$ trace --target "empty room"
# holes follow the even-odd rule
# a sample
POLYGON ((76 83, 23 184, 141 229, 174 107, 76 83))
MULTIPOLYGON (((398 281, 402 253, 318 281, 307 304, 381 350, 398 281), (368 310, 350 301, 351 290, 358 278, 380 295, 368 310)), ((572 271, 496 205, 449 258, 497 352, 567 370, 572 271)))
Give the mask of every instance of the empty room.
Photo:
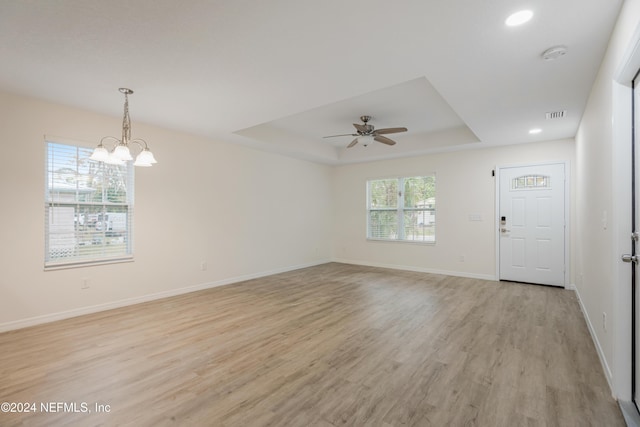
POLYGON ((640 260, 640 0, 439 1, 246 1, 0 0, 0 197, 0 426, 640 426, 640 294, 636 291, 640 260))

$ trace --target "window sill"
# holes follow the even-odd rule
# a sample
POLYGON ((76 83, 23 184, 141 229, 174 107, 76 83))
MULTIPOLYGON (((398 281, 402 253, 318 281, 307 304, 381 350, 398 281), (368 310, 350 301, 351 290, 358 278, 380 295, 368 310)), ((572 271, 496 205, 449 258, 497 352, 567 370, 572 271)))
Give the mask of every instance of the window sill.
POLYGON ((400 243, 414 245, 436 246, 436 241, 425 241, 403 240, 398 240, 380 239, 368 238, 366 239, 368 242, 385 243, 400 243))
POLYGON ((115 264, 122 263, 128 263, 134 261, 133 257, 129 257, 125 258, 121 258, 96 261, 75 262, 55 263, 45 264, 44 271, 52 271, 66 269, 78 268, 95 266, 115 264))

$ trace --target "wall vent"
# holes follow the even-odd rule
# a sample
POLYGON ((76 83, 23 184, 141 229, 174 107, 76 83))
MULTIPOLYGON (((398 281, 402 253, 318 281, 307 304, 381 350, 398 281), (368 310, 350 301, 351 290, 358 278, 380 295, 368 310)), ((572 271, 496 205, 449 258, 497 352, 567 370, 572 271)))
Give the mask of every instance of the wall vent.
POLYGON ((566 117, 567 111, 568 110, 562 110, 558 111, 546 112, 546 118, 547 120, 552 119, 557 119, 566 117))

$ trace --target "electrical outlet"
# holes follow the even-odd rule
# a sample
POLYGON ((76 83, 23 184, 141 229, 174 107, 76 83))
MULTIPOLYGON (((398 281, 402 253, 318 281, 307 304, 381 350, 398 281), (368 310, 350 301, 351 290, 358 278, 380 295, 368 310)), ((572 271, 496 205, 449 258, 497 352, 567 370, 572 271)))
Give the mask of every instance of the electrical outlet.
POLYGON ((459 258, 459 262, 465 262, 465 257, 464 255, 460 255, 459 258))
POLYGON ((607 329, 607 316, 606 312, 603 312, 602 315, 603 329, 606 333, 607 329))
POLYGON ((90 286, 90 280, 87 278, 83 278, 82 281, 81 285, 81 289, 88 289, 90 286))
POLYGON ((201 271, 206 271, 208 267, 206 261, 202 261, 200 265, 201 271))

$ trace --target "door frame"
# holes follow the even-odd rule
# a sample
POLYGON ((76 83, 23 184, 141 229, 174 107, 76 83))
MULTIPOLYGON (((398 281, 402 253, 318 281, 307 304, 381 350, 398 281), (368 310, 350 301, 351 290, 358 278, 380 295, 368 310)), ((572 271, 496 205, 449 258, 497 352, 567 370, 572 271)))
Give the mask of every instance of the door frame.
POLYGON ((608 372, 612 382, 611 386, 613 395, 621 402, 631 402, 632 378, 632 311, 630 297, 631 269, 628 264, 620 261, 620 255, 631 251, 631 213, 632 209, 630 197, 632 190, 632 174, 630 158, 631 152, 633 118, 631 112, 631 104, 633 95, 632 81, 640 66, 640 24, 635 30, 613 76, 612 87, 612 122, 613 186, 612 190, 613 220, 613 254, 615 261, 613 268, 613 307, 614 307, 612 371, 608 372))
POLYGON ((546 166, 560 164, 564 165, 564 219, 565 223, 564 234, 564 288, 567 289, 574 287, 570 283, 570 279, 571 265, 570 261, 571 231, 570 211, 571 203, 571 170, 569 161, 564 160, 562 161, 548 161, 528 163, 521 163, 497 165, 495 169, 496 173, 495 186, 495 250, 496 248, 495 256, 496 264, 495 277, 498 282, 500 279, 500 188, 501 170, 506 169, 525 167, 546 166))

